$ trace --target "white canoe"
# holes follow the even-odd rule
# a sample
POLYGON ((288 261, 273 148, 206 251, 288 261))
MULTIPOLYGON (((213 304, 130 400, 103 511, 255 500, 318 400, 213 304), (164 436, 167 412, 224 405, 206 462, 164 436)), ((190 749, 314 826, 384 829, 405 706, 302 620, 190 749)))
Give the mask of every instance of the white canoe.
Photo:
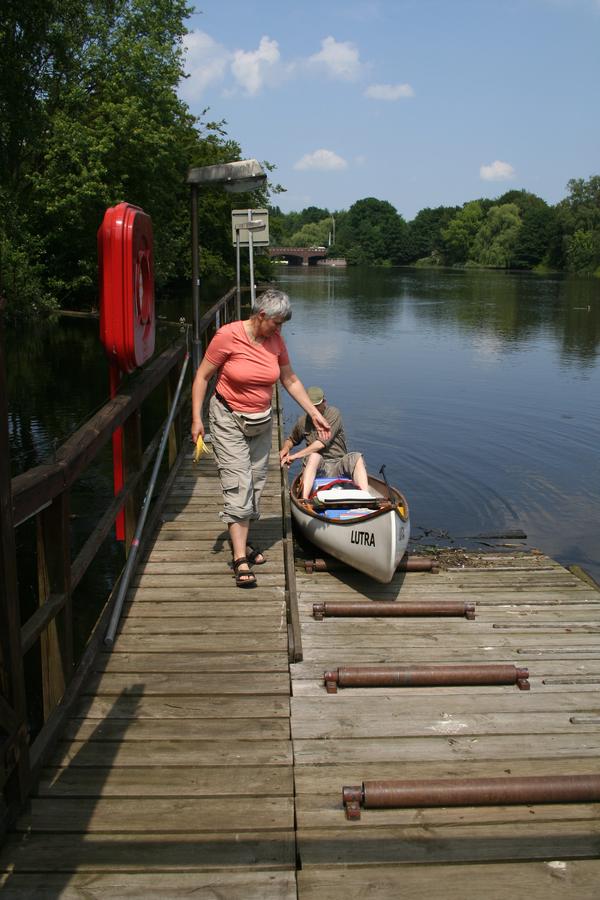
POLYGON ((358 491, 350 479, 332 479, 318 478, 315 482, 316 495, 307 506, 299 500, 300 480, 299 475, 294 481, 290 491, 292 516, 302 534, 320 549, 380 582, 388 584, 407 549, 410 533, 409 511, 406 499, 398 490, 369 475, 369 492, 358 491))

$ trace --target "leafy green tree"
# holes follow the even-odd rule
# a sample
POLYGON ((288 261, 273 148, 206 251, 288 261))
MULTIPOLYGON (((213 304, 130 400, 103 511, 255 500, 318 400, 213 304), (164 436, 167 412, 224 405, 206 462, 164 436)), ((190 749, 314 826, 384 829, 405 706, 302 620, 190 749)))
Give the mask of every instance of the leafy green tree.
POLYGON ((522 190, 510 190, 496 200, 495 205, 499 206, 510 203, 518 207, 521 218, 521 227, 514 250, 511 265, 520 268, 532 268, 544 261, 548 261, 551 246, 555 238, 558 226, 556 211, 541 198, 532 193, 522 190))
MULTIPOLYGON (((28 259, 29 279, 41 298, 58 298, 71 304, 95 299, 96 269, 96 233, 106 207, 125 200, 143 207, 152 217, 155 237, 155 270, 159 283, 188 274, 190 256, 188 167, 240 159, 241 147, 226 135, 221 122, 200 123, 176 94, 183 72, 182 42, 189 9, 184 0, 29 0, 18 5, 15 0, 6 0, 0 13, 0 223, 0 289, 13 307, 24 299, 11 275, 18 260, 28 259)), ((230 240, 230 207, 266 203, 266 192, 234 196, 210 190, 200 192, 201 266, 204 274, 232 275, 235 255, 230 240)))
POLYGON ((597 268, 600 263, 600 247, 595 234, 590 231, 577 230, 573 235, 569 236, 566 240, 566 253, 567 267, 569 271, 581 273, 592 272, 597 268))
POLYGON ((471 247, 471 255, 472 259, 486 266, 504 268, 508 268, 511 264, 521 227, 521 219, 518 206, 512 202, 490 208, 478 231, 471 247))
POLYGON ((385 265, 403 263, 408 257, 407 225, 391 203, 373 198, 366 198, 356 202, 338 224, 336 231, 336 252, 343 252, 351 264, 360 265, 385 265))
POLYGON ((442 206, 435 208, 424 207, 408 225, 408 242, 410 254, 410 258, 414 260, 429 256, 441 250, 443 246, 442 232, 459 210, 459 207, 447 207, 442 206))
POLYGON ((444 250, 447 262, 451 264, 465 264, 472 256, 472 248, 477 234, 484 220, 484 212, 482 202, 478 200, 468 203, 454 216, 446 227, 441 230, 441 234, 444 244, 444 250))
POLYGON ((554 256, 557 264, 572 271, 595 271, 600 264, 600 176, 593 176, 588 179, 571 179, 567 185, 569 195, 557 206, 556 211, 562 239, 554 244, 554 256))
POLYGON ((327 217, 318 222, 311 223, 307 223, 303 226, 289 238, 289 245, 297 247, 327 246, 331 227, 331 218, 327 217))

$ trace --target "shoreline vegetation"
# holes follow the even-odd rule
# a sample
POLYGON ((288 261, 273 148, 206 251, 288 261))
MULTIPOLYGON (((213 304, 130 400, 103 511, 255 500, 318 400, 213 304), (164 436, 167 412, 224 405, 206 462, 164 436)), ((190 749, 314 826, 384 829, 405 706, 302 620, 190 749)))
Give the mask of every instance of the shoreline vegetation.
MULTIPOLYGON (((97 302, 97 232, 106 209, 124 200, 143 208, 153 220, 156 284, 161 290, 190 280, 189 192, 186 180, 188 168, 238 160, 247 154, 225 128, 226 122, 194 116, 177 91, 185 76, 183 49, 190 9, 184 0, 158 4, 143 0, 28 0, 28 4, 7 4, 0 13, 0 309, 8 322, 27 321, 63 308, 88 309, 97 302)), ((231 244, 230 208, 269 207, 272 245, 326 246, 330 257, 345 257, 349 266, 441 266, 569 272, 600 275, 600 176, 569 180, 566 197, 553 207, 526 190, 512 190, 495 199, 479 198, 454 207, 424 208, 409 222, 386 199, 361 198, 346 211, 312 207, 284 214, 272 200, 284 189, 272 180, 264 190, 234 196, 218 191, 200 191, 201 277, 231 281, 235 272, 235 251, 231 244)), ((256 279, 268 281, 276 269, 267 254, 256 253, 256 279)), ((262 161, 272 176, 275 165, 262 161)))
POLYGON ((272 208, 270 225, 273 242, 286 246, 328 246, 328 256, 344 256, 349 265, 389 266, 408 265, 423 268, 440 268, 532 271, 539 274, 565 272, 600 277, 600 176, 592 176, 588 179, 572 179, 567 186, 567 196, 555 206, 550 206, 541 198, 525 190, 511 190, 494 199, 482 198, 454 207, 425 208, 411 221, 406 221, 390 203, 374 198, 361 199, 347 210, 333 212, 315 207, 285 214, 277 207, 272 208))

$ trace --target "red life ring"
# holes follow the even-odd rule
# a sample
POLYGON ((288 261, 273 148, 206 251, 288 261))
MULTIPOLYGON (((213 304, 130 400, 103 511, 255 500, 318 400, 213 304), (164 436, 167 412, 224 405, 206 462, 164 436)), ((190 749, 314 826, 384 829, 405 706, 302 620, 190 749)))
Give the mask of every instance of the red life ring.
POLYGON ((152 222, 149 216, 140 208, 124 202, 108 209, 98 232, 100 298, 100 337, 110 361, 124 372, 131 372, 153 356, 155 341, 155 317, 152 222))

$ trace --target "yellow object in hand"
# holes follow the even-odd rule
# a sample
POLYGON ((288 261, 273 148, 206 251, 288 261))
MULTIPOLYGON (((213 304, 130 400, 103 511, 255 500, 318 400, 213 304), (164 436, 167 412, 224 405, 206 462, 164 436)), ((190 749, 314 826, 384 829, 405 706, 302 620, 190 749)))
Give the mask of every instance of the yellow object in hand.
POLYGON ((199 435, 196 444, 193 457, 193 462, 197 463, 203 453, 209 454, 212 452, 208 446, 203 439, 202 435, 199 435))

